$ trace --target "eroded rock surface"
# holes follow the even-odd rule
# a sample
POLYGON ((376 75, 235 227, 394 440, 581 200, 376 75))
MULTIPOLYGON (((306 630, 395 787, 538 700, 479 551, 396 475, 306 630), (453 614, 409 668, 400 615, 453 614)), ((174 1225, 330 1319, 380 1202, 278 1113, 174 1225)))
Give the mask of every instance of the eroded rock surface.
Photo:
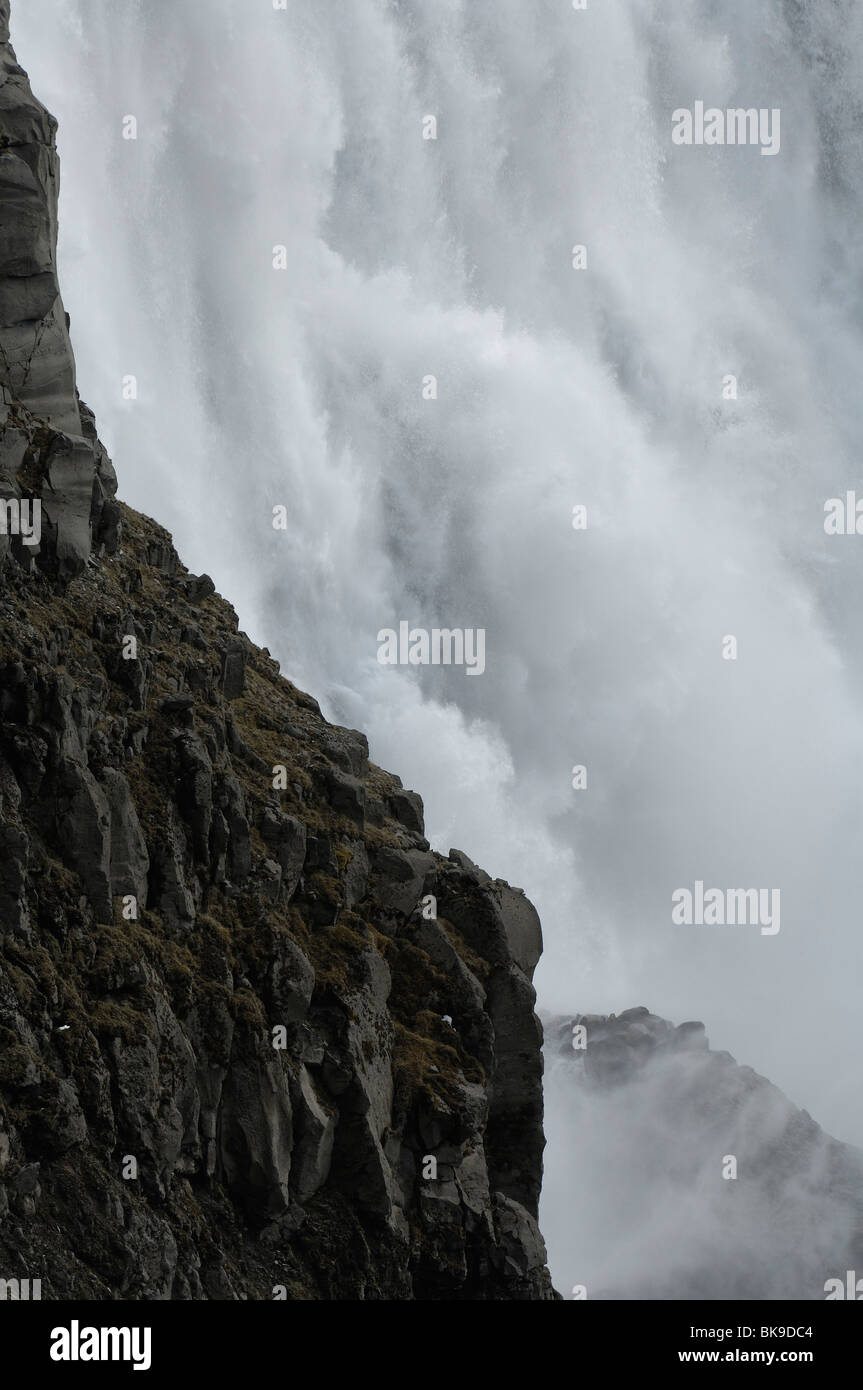
POLYGON ((281 1286, 290 1298, 546 1299, 553 1297, 536 1219, 543 1153, 541 1036, 530 977, 542 946, 538 918, 523 895, 479 872, 463 854, 435 855, 424 838, 420 798, 370 762, 363 734, 327 724, 316 703, 280 675, 275 662, 240 634, 233 610, 214 592, 198 599, 161 528, 123 508, 123 545, 65 585, 6 559, 0 603, 0 1052, 0 1271, 43 1280, 43 1297, 268 1298, 281 1286))
POLYGON ((9 42, 9 2, 0 0, 0 337, 0 556, 11 549, 22 563, 34 564, 65 577, 79 571, 94 548, 116 544, 115 473, 97 437, 92 415, 79 399, 67 318, 60 295, 56 264, 59 163, 56 148, 56 121, 37 100, 9 42), (38 504, 36 536, 27 538, 34 502, 38 504))

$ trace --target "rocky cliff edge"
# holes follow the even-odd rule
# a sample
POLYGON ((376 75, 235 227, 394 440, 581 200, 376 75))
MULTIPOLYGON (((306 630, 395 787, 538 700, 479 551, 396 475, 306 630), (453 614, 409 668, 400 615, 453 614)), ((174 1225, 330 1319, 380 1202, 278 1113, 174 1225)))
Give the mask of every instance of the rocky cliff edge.
POLYGON ((0 554, 0 1279, 40 1279, 43 1299, 554 1299, 536 1219, 542 1162, 541 1032, 530 979, 542 946, 538 916, 520 892, 488 877, 462 853, 433 854, 424 836, 421 798, 370 762, 364 735, 334 726, 238 629, 237 617, 208 579, 187 573, 164 529, 116 503, 114 472, 75 387, 75 369, 56 273, 58 167, 53 119, 35 99, 8 43, 9 3, 0 0, 0 496, 6 522, 0 554), (14 524, 18 507, 41 502, 39 541, 14 524))

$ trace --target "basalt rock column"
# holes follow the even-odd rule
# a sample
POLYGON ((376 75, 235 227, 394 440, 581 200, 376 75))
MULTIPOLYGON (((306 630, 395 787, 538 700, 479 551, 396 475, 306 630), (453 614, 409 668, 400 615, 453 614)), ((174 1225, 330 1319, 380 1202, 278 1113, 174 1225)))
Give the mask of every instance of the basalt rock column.
POLYGON ((78 400, 74 360, 57 275, 59 164, 55 140, 57 123, 35 96, 9 42, 9 0, 0 1, 0 329, 0 557, 9 553, 66 578, 80 571, 94 547, 111 538, 115 518, 110 503, 117 489, 112 464, 97 438, 91 414, 78 400), (33 534, 26 541, 23 533, 34 516, 33 534))

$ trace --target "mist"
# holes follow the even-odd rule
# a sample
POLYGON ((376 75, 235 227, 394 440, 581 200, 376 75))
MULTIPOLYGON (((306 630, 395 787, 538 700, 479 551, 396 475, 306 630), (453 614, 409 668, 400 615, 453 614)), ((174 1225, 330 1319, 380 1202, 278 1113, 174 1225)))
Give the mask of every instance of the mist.
MULTIPOLYGON (((811 1301, 824 1298, 831 1279, 844 1281, 847 1270, 859 1269, 863 1248, 863 1157, 859 1150, 836 1143, 763 1078, 722 1052, 665 1046, 642 1058, 635 1072, 612 1079, 599 1062, 600 1084, 588 1063, 607 1043, 577 1054, 571 1047, 567 1022, 546 1017, 547 1058, 546 1089, 556 1102, 546 1112, 547 1151, 543 1187, 543 1206, 550 1263, 564 1297, 596 1299, 811 1301)), ((601 1038, 604 1029, 591 1027, 588 1034, 601 1038)))
MULTIPOLYGON (((123 499, 167 525, 186 564, 211 575, 249 633, 338 721, 367 731, 373 758, 422 793, 433 848, 460 847, 487 870, 523 887, 541 914, 546 947, 536 981, 543 1009, 616 1011, 640 1003, 673 1020, 703 1019, 713 1043, 764 1074, 838 1139, 863 1144, 858 1035, 863 948, 859 919, 863 674, 860 538, 824 534, 824 503, 858 484, 863 365, 861 241, 863 11, 835 0, 806 7, 788 0, 626 0, 576 13, 567 0, 355 0, 193 4, 191 0, 18 0, 12 38, 36 92, 60 121, 62 281, 82 390, 117 467, 123 499), (486 668, 480 680, 455 667, 381 667, 376 634, 400 623, 486 630, 486 668), (694 102, 781 110, 781 148, 674 146, 671 113, 694 102), (782 928, 673 926, 671 893, 698 880, 712 887, 781 889, 782 928), (572 528, 575 506, 587 507, 587 529, 572 528), (587 768, 587 787, 573 789, 574 766, 587 768), (422 139, 426 116, 436 116, 436 139, 422 139)), ((571 1096, 552 1066, 545 1089, 552 1167, 571 1096)), ((568 1219, 565 1182, 546 1201, 546 1227, 568 1219)))

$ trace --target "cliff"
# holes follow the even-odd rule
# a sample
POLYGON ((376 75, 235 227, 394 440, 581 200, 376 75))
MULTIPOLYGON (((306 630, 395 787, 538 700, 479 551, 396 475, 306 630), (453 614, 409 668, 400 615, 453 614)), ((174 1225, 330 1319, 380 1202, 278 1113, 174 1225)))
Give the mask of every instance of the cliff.
POLYGON ((536 1219, 542 1167, 542 1039, 530 980, 542 947, 538 918, 523 894, 477 869, 464 854, 430 852, 419 797, 369 761, 364 735, 336 727, 238 629, 237 616, 206 577, 188 575, 164 529, 115 502, 115 473, 76 390, 74 362, 56 272, 58 166, 54 121, 35 98, 8 42, 9 0, 0 0, 0 489, 5 531, 0 542, 0 1277, 41 1279, 43 1299, 554 1299, 536 1219), (18 508, 41 504, 41 535, 24 535, 18 508))

